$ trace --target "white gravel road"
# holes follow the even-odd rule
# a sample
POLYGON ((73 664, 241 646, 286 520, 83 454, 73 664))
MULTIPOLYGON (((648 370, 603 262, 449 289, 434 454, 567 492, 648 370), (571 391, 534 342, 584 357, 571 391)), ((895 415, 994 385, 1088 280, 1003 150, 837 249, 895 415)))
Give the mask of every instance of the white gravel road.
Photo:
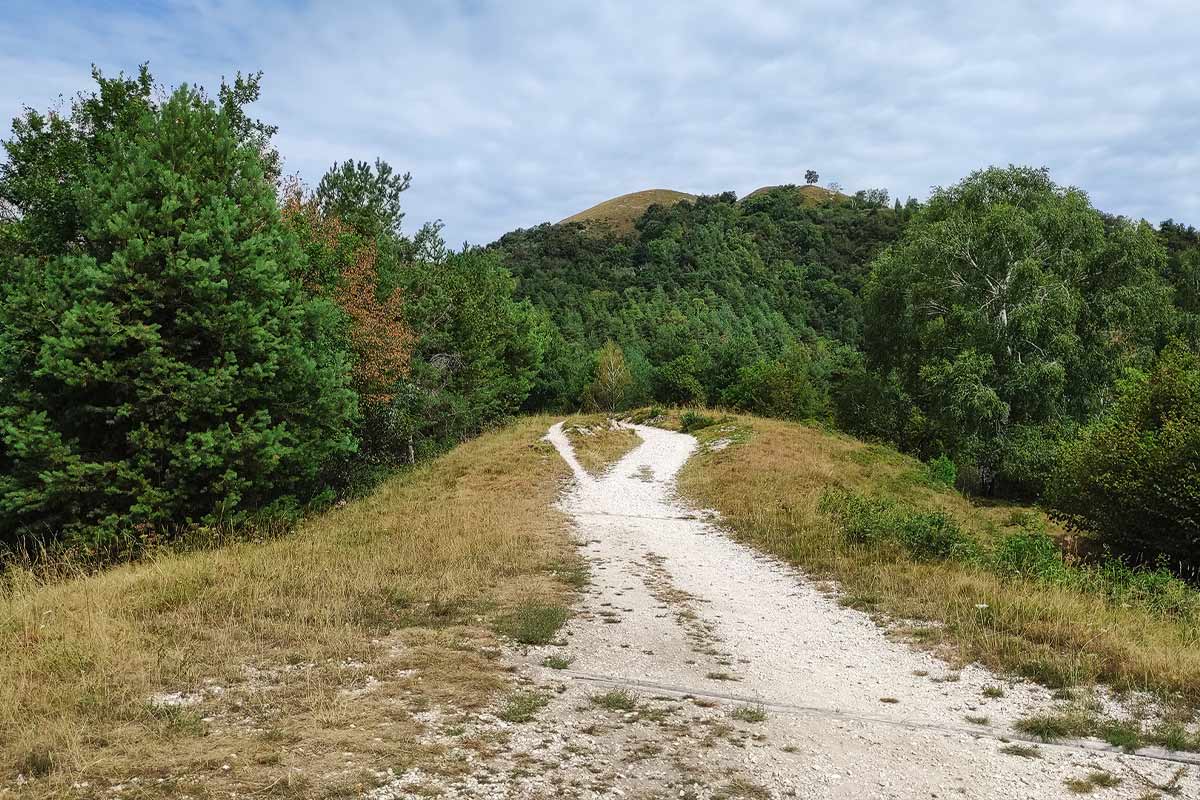
MULTIPOLYGON (((1109 752, 1099 743, 1040 747, 1040 759, 1003 754, 1004 738, 1020 738, 1009 726, 1018 718, 1053 705, 1048 692, 1040 687, 1001 678, 977 666, 955 671, 931 655, 890 639, 867 615, 841 607, 794 570, 732 540, 706 515, 675 498, 674 477, 698 446, 693 437, 652 427, 635 426, 643 442, 597 480, 579 466, 559 424, 547 436, 575 471, 575 485, 562 499, 562 507, 572 515, 593 565, 594 589, 570 632, 571 675, 577 683, 640 685, 648 692, 738 698, 763 707, 768 719, 759 726, 772 746, 749 749, 726 768, 745 771, 747 779, 778 794, 836 798, 898 797, 1040 798, 1073 796, 1063 782, 1102 768, 1123 779, 1120 788, 1096 790, 1096 796, 1137 797, 1149 788, 1138 775, 1165 781, 1179 764, 1109 752), (1002 698, 985 697, 984 687, 1003 687, 1002 698)), ((1180 784, 1184 796, 1200 797, 1200 785, 1192 773, 1180 784)))

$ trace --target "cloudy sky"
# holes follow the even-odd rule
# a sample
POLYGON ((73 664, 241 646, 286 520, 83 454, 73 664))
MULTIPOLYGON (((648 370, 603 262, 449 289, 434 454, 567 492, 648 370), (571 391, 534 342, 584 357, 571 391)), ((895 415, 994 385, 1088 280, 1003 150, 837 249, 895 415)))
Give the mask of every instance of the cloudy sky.
POLYGON ((926 196, 931 186, 954 182, 975 167, 1009 162, 1049 166, 1057 181, 1084 187, 1099 207, 1156 222, 1169 217, 1200 225, 1200 19, 1193 1, 1003 2, 986 11, 981 4, 929 0, 907 4, 832 0, 828 2, 568 2, 260 2, 256 0, 80 2, 7 0, 0 21, 0 115, 9 120, 24 104, 43 108, 88 86, 91 62, 114 74, 148 60, 157 79, 170 86, 186 81, 213 88, 236 71, 264 71, 264 95, 256 114, 280 126, 277 143, 291 171, 314 183, 333 160, 383 158, 413 175, 406 228, 441 217, 450 241, 484 243, 513 228, 554 221, 614 195, 646 188, 746 193, 761 185, 801 181, 807 167, 850 190, 883 186, 895 196, 926 196))

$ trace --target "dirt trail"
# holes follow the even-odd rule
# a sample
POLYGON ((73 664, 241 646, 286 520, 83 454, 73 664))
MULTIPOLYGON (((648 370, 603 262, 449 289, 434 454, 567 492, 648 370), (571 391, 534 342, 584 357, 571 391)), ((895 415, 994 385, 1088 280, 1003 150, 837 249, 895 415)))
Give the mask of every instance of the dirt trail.
MULTIPOLYGON (((1180 763, 1113 752, 1103 744, 1039 745, 1036 758, 1002 752, 1023 738, 1010 728, 1015 719, 1052 704, 1046 689, 1003 679, 975 666, 956 672, 934 657, 888 638, 865 614, 840 607, 796 571, 731 540, 707 513, 690 508, 674 496, 675 476, 697 447, 694 437, 637 425, 643 441, 600 478, 591 478, 578 463, 559 424, 547 436, 574 470, 576 480, 560 504, 572 517, 592 570, 592 584, 560 645, 532 649, 524 655, 523 673, 530 686, 553 689, 553 699, 531 724, 505 726, 507 746, 488 766, 484 782, 470 776, 454 790, 461 796, 526 797, 549 796, 887 798, 1073 798, 1063 781, 1103 770, 1122 779, 1119 788, 1098 788, 1093 796, 1134 798, 1171 779, 1180 763), (571 659, 567 670, 542 666, 547 656, 571 659), (1003 687, 1004 697, 985 697, 984 687, 1003 687)), ((1194 767, 1177 784, 1181 796, 1200 797, 1194 767)))

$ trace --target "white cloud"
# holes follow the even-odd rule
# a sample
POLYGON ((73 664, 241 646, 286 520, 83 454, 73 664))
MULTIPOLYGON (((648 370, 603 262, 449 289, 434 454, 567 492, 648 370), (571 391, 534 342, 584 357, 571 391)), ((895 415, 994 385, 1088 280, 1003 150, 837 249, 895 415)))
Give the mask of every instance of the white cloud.
POLYGON ((11 118, 24 103, 45 107, 59 94, 86 88, 91 61, 112 72, 149 60, 157 78, 170 85, 189 80, 214 87, 222 74, 263 69, 265 94, 257 112, 281 126, 277 142, 289 167, 314 182, 333 160, 382 157, 415 177, 406 198, 409 229, 426 219, 443 218, 450 241, 489 241, 510 228, 558 219, 617 193, 652 187, 744 193, 766 183, 798 181, 809 166, 850 189, 882 185, 898 196, 921 195, 980 166, 1013 162, 1049 166, 1058 181, 1085 187, 1101 208, 1157 221, 1168 216, 1200 223, 1200 166, 1194 153, 1200 113, 1199 22, 1183 2, 1007 3, 986 10, 938 0, 903 8, 863 2, 510 3, 405 4, 369 3, 195 2, 93 9, 84 4, 20 3, 0 19, 0 112, 11 118))

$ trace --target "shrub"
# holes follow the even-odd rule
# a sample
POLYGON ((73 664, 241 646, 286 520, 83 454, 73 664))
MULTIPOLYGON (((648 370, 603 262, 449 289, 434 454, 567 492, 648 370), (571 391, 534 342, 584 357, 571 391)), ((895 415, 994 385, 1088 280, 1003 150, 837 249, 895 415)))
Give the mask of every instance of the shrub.
POLYGON ((951 517, 942 511, 922 512, 899 511, 896 518, 897 539, 912 557, 919 560, 937 560, 966 558, 974 554, 976 548, 974 543, 951 517))
POLYGON ((978 548, 974 541, 964 533, 956 521, 944 512, 916 510, 884 500, 872 499, 851 491, 838 489, 825 491, 819 502, 819 509, 837 521, 847 539, 852 542, 876 545, 889 542, 899 545, 913 558, 919 560, 970 559, 976 555, 978 548))
POLYGON ((775 418, 828 420, 832 415, 829 397, 829 374, 839 362, 848 358, 839 348, 822 341, 814 345, 792 344, 779 357, 772 359, 762 358, 738 369, 736 381, 722 395, 723 402, 733 408, 775 418))
POLYGON ((1153 563, 1161 556, 1184 571, 1200 568, 1200 358, 1177 342, 1164 349, 1150 374, 1134 373, 1119 386, 1119 397, 1111 414, 1086 428, 1079 437, 1063 447, 1061 460, 1048 485, 1047 498, 1055 516, 1074 529, 1094 532, 1106 546, 1135 560, 1153 563))
POLYGON ((1065 583, 1068 579, 1068 569, 1064 561, 1062 552, 1057 542, 1043 531, 1022 531, 1006 536, 996 545, 991 558, 991 567, 1000 574, 1055 583, 1065 583))
POLYGON ((667 403, 702 405, 706 402, 707 396, 703 385, 698 376, 702 367, 694 355, 683 355, 654 369, 653 381, 655 398, 667 403))
POLYGON ((709 427, 717 423, 714 418, 689 410, 681 414, 681 430, 685 433, 689 433, 709 427))
POLYGON ((930 480, 936 484, 954 488, 957 478, 957 469, 953 460, 943 454, 932 460, 927 465, 930 480))

